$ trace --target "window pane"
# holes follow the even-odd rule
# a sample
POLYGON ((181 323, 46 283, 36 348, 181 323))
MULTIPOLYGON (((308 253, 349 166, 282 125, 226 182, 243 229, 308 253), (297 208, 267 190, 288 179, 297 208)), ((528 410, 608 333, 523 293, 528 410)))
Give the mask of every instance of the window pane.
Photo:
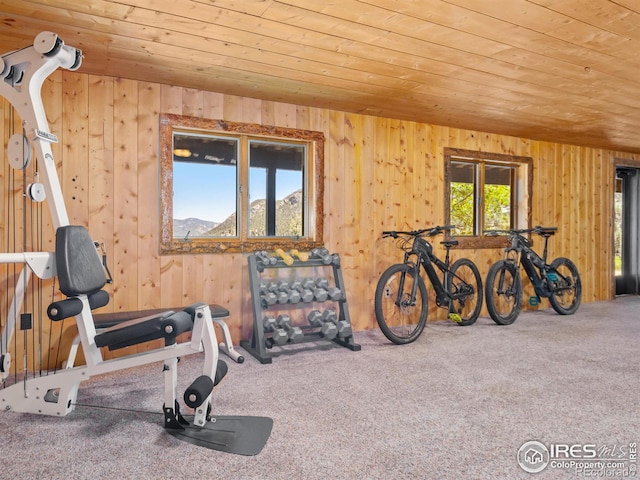
POLYGON ((512 174, 513 168, 509 167, 492 165, 485 165, 484 208, 484 230, 497 229, 507 230, 512 228, 511 202, 512 198, 512 174))
POLYGON ((305 145, 274 142, 269 142, 250 140, 249 145, 249 203, 249 237, 273 236, 282 237, 301 237, 304 233, 304 216, 303 201, 304 167, 306 156, 306 149, 305 145))
POLYGON ((477 169, 476 164, 465 162, 455 162, 451 161, 451 168, 450 195, 450 222, 457 227, 454 233, 457 235, 472 235, 476 234, 475 229, 475 186, 477 179, 477 169))
POLYGON ((237 171, 238 143, 237 139, 192 134, 174 133, 173 140, 173 238, 216 237, 237 237, 237 171))

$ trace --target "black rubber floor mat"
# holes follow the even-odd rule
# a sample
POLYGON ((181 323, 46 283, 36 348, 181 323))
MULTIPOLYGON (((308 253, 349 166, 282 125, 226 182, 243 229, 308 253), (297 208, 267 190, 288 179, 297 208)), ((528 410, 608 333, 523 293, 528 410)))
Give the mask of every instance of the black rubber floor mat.
POLYGON ((192 425, 193 417, 184 416, 190 423, 184 430, 166 429, 170 434, 179 439, 192 444, 215 450, 242 455, 250 456, 257 455, 266 444, 272 430, 273 419, 265 417, 241 416, 218 416, 201 427, 192 425))

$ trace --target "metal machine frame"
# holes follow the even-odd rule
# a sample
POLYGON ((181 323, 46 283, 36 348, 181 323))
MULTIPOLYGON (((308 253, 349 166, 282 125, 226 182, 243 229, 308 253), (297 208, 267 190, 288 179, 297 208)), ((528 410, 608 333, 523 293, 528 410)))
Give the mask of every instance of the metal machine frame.
MULTIPOLYGON (((94 376, 156 362, 163 362, 165 427, 177 438, 209 448, 248 455, 259 453, 270 434, 272 421, 261 417, 228 417, 232 423, 218 422, 228 429, 237 427, 242 430, 259 430, 258 438, 248 443, 236 440, 219 442, 222 433, 211 423, 211 397, 217 373, 220 378, 219 346, 216 341, 214 321, 220 326, 225 340, 223 349, 237 361, 238 355, 233 351, 228 330, 219 318, 213 320, 209 304, 199 303, 185 309, 193 321, 190 340, 179 343, 175 341, 157 349, 105 360, 96 340, 102 330, 94 323, 92 299, 89 294, 82 293, 74 296, 73 304, 81 311, 72 311, 78 330, 78 341, 73 345, 65 368, 39 376, 29 376, 0 390, 0 410, 58 416, 65 416, 74 410, 80 383, 94 376), (191 393, 191 402, 184 400, 194 411, 192 425, 179 413, 177 391, 177 367, 179 357, 204 353, 202 374, 187 391, 191 393), (78 342, 82 346, 86 365, 74 365, 78 342)), ((59 68, 76 71, 82 63, 82 51, 64 44, 55 32, 42 32, 35 39, 33 45, 4 55, 0 64, 0 94, 9 101, 22 120, 23 134, 11 135, 7 159, 14 169, 24 169, 30 162, 30 148, 23 145, 32 143, 36 153, 40 183, 29 185, 31 200, 42 201, 46 198, 55 232, 69 226, 69 220, 50 144, 57 142, 56 136, 50 132, 41 97, 41 88, 46 78, 59 68)), ((9 375, 12 360, 9 350, 18 323, 25 321, 20 317, 28 284, 33 274, 43 280, 58 276, 57 252, 19 252, 15 253, 0 253, 0 263, 22 265, 1 336, 0 380, 3 384, 9 375)), ((154 322, 155 317, 142 322, 154 322)))

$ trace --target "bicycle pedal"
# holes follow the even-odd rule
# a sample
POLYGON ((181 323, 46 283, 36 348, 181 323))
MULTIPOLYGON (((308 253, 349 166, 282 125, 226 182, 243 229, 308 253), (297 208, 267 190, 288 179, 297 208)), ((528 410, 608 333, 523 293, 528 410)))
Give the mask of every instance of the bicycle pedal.
POLYGON ((456 313, 449 313, 448 316, 449 320, 450 320, 457 323, 461 323, 462 321, 462 319, 460 315, 456 313))

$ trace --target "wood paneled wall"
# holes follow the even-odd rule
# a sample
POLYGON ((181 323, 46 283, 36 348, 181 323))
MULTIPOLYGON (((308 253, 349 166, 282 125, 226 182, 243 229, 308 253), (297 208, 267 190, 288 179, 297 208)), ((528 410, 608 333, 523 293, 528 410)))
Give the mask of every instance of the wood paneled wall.
MULTIPOLYGON (((383 229, 411 229, 444 223, 444 146, 533 157, 534 164, 532 224, 557 225, 560 231, 550 242, 550 256, 570 256, 581 271, 584 302, 613 298, 613 247, 612 234, 614 158, 638 160, 625 153, 536 141, 452 128, 231 96, 210 92, 59 70, 44 85, 43 96, 51 130, 61 139, 54 149, 71 222, 87 226, 94 238, 106 244, 115 284, 108 287, 113 299, 107 308, 117 311, 176 306, 199 300, 222 304, 232 312, 229 323, 235 342, 250 337, 252 318, 246 256, 241 254, 160 255, 159 160, 159 112, 163 112, 320 131, 326 137, 324 238, 327 249, 341 255, 351 317, 356 331, 376 327, 372 298, 378 277, 386 266, 402 258, 391 240, 380 240, 383 229)), ((470 257, 479 265, 483 278, 491 264, 501 256, 501 250, 457 250, 453 255, 470 257)), ((6 101, 0 104, 4 125, 0 137, 5 145, 0 156, 7 179, 6 143, 11 131, 20 131, 19 120, 13 119, 6 101)), ((49 246, 54 232, 45 228, 45 244, 49 246)), ((13 194, 2 187, 2 205, 13 194)), ((7 221, 2 223, 4 252, 7 235, 7 221)), ((434 311, 434 318, 444 318, 444 312, 434 311)), ((1 298, 3 319, 7 302, 1 298)), ((202 201, 216 201, 205 193, 202 201)), ((45 306, 52 295, 46 291, 45 306)))

